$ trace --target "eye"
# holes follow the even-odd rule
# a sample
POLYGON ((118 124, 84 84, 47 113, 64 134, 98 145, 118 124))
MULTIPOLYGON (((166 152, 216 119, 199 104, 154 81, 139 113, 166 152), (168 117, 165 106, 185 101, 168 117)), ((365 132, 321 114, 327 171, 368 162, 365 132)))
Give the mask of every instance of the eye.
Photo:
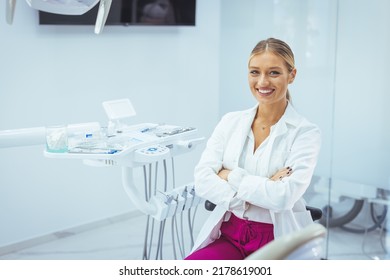
POLYGON ((249 74, 250 72, 250 75, 255 76, 259 74, 260 73, 256 70, 250 70, 249 74))
POLYGON ((270 76, 277 76, 281 74, 280 72, 276 71, 271 71, 270 74, 270 76))

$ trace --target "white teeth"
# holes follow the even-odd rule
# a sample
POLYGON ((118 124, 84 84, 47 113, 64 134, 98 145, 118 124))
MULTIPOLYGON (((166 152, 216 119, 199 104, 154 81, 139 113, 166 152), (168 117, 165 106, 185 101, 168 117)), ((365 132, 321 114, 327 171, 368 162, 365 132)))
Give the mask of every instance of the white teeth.
POLYGON ((272 92, 272 90, 257 90, 262 94, 268 94, 272 92))

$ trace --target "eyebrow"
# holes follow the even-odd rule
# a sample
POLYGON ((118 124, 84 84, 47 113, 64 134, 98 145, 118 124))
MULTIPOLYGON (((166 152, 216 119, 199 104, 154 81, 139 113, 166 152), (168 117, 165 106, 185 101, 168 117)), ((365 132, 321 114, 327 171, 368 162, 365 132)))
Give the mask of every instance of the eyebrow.
MULTIPOLYGON (((270 70, 274 70, 278 69, 279 70, 283 70, 283 68, 278 66, 273 66, 268 69, 270 70)), ((261 67, 253 66, 249 65, 249 68, 255 69, 259 69, 261 67)))

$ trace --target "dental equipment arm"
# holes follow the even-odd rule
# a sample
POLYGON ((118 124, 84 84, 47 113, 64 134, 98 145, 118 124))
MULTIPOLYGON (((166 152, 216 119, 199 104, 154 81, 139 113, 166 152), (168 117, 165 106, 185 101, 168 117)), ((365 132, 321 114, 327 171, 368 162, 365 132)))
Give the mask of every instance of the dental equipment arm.
POLYGON ((45 144, 46 140, 46 132, 45 127, 33 127, 35 128, 14 129, 10 130, 6 130, 0 131, 0 148, 6 148, 22 146, 41 145, 45 144))
POLYGON ((152 216, 156 214, 157 210, 157 208, 155 204, 151 203, 149 203, 145 200, 141 199, 141 194, 139 193, 137 188, 135 187, 133 175, 133 168, 127 167, 122 167, 122 183, 124 187, 126 193, 130 199, 139 210, 144 213, 152 216))
POLYGON ((112 1, 113 0, 101 0, 99 6, 95 27, 95 34, 100 34, 102 31, 107 19, 110 9, 112 1))
POLYGON ((191 149, 193 146, 198 144, 204 142, 205 138, 206 137, 199 137, 201 138, 197 138, 188 140, 182 140, 177 142, 177 145, 184 148, 191 149))

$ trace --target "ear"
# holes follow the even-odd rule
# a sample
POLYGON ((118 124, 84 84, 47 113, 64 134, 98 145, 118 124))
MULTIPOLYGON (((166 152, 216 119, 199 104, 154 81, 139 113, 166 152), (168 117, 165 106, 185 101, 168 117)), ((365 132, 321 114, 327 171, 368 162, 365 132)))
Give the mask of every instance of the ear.
POLYGON ((288 83, 290 84, 293 83, 294 80, 297 72, 296 68, 294 68, 289 74, 289 79, 288 83))

